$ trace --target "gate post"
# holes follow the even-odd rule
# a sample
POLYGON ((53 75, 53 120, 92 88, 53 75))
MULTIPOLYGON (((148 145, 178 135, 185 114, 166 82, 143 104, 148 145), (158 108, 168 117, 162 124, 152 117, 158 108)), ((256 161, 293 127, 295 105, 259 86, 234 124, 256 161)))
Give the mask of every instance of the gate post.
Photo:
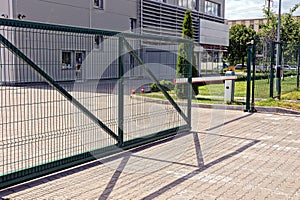
POLYGON ((123 146, 124 142, 124 86, 123 82, 124 70, 123 66, 124 52, 124 39, 123 37, 119 37, 119 43, 118 48, 119 46, 118 64, 119 68, 118 79, 118 146, 121 147, 123 146))
MULTIPOLYGON (((255 101, 255 75, 256 71, 255 73, 256 67, 256 40, 253 40, 252 49, 252 64, 253 68, 252 77, 252 100, 251 105, 250 112, 256 112, 255 107, 254 109, 255 101)), ((251 67, 249 68, 251 69, 251 67)), ((249 71, 251 72, 251 70, 249 71)))
POLYGON ((250 110, 250 101, 251 85, 251 68, 252 52, 252 48, 250 44, 247 48, 247 79, 246 96, 246 107, 245 112, 249 112, 250 110))
POLYGON ((188 63, 188 94, 187 117, 189 129, 191 129, 191 109, 192 95, 193 90, 192 85, 192 72, 193 62, 193 47, 194 49, 193 41, 191 41, 188 45, 188 51, 187 55, 188 63))
POLYGON ((274 96, 274 72, 275 56, 275 45, 274 41, 272 41, 271 46, 271 57, 270 72, 270 98, 273 98, 274 96))

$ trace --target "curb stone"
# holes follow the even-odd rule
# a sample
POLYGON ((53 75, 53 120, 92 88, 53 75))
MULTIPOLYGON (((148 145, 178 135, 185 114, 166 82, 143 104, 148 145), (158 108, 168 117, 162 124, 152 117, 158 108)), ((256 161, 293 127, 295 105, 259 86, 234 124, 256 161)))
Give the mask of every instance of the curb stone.
MULTIPOLYGON (((236 105, 218 104, 210 104, 196 103, 192 103, 192 107, 201 108, 214 109, 233 110, 240 111, 244 111, 245 107, 245 106, 240 105, 236 105)), ((274 113, 289 114, 300 115, 300 111, 296 111, 294 110, 276 107, 271 107, 255 106, 256 111, 262 113, 274 113)), ((134 96, 134 95, 130 97, 139 100, 141 100, 149 102, 154 102, 162 104, 168 104, 169 102, 167 100, 151 98, 147 97, 146 98, 142 96, 134 96)), ((177 102, 181 105, 186 105, 186 103, 184 102, 177 102)))

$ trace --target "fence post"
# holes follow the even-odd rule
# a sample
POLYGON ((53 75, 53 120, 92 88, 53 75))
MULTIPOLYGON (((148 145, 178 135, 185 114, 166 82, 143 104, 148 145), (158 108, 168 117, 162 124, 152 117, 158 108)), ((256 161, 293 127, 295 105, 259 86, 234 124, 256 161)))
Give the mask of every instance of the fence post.
POLYGON ((123 37, 119 37, 119 43, 118 47, 119 47, 118 63, 119 67, 118 79, 118 146, 121 147, 123 146, 124 142, 124 86, 123 82, 124 70, 123 66, 124 52, 124 39, 123 37))
POLYGON ((276 84, 277 94, 277 98, 280 99, 281 97, 281 71, 282 65, 281 67, 282 63, 282 43, 277 43, 277 59, 276 64, 277 62, 276 67, 276 84))
POLYGON ((247 79, 246 96, 246 107, 245 112, 249 112, 250 110, 250 100, 251 84, 251 68, 252 52, 252 48, 250 44, 247 49, 247 79))
POLYGON ((271 57, 270 72, 270 98, 273 98, 274 96, 274 71, 275 55, 275 45, 274 41, 272 41, 271 46, 271 57))
MULTIPOLYGON (((252 64, 253 68, 252 81, 252 100, 251 105, 250 112, 254 112, 256 111, 254 107, 255 103, 255 75, 256 65, 255 67, 256 63, 256 40, 254 40, 254 42, 252 46, 252 64)), ((251 69, 251 67, 249 68, 251 69)), ((251 70, 249 71, 251 72, 251 70)))
POLYGON ((300 44, 298 47, 298 60, 297 75, 297 90, 299 90, 299 84, 300 70, 300 44))

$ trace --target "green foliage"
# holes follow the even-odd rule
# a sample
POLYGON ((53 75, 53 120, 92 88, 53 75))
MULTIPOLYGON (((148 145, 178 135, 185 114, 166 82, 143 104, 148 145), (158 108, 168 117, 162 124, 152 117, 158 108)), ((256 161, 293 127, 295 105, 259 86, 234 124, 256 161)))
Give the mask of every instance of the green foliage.
MULTIPOLYGON (((295 6, 291 8, 289 12, 282 15, 281 18, 281 29, 280 40, 283 42, 287 42, 296 44, 300 43, 300 37, 299 33, 300 29, 300 22, 295 18, 293 18, 293 14, 300 6, 300 4, 296 4, 295 6)), ((265 9, 263 11, 267 19, 266 23, 260 25, 261 29, 261 38, 265 40, 266 41, 275 41, 277 40, 278 18, 277 14, 275 12, 269 11, 265 9)))
MULTIPOLYGON (((294 13, 300 6, 300 4, 297 4, 292 7, 288 13, 282 14, 281 19, 280 40, 283 44, 283 63, 291 65, 295 65, 297 62, 297 57, 295 52, 299 51, 296 46, 300 44, 300 21, 293 17, 294 13)), ((271 11, 263 10, 265 15, 267 19, 266 23, 260 25, 261 29, 260 37, 262 42, 263 41, 267 43, 270 43, 270 41, 277 41, 278 19, 278 15, 271 11)))
POLYGON ((169 91, 173 90, 175 86, 173 82, 171 81, 162 80, 161 82, 160 80, 160 85, 164 87, 167 91, 169 91))
MULTIPOLYGON (((180 44, 178 52, 178 56, 176 68, 176 77, 179 78, 186 78, 188 75, 188 68, 190 64, 189 61, 188 56, 188 52, 189 48, 192 48, 186 44, 180 44)), ((193 39, 194 32, 191 13, 190 10, 187 10, 184 18, 182 30, 182 38, 189 39, 193 39)), ((176 95, 180 98, 187 98, 187 85, 181 85, 177 84, 175 87, 175 91, 176 95)), ((196 77, 198 76, 198 72, 195 66, 195 58, 193 57, 192 60, 192 77, 196 77)), ((195 95, 198 95, 198 86, 199 85, 195 84, 193 86, 193 90, 195 95)), ((193 56, 194 53, 192 51, 190 56, 193 56)))
MULTIPOLYGON (((282 95, 282 100, 293 100, 295 101, 300 100, 300 91, 296 90, 289 93, 285 94, 282 95)), ((299 105, 300 107, 300 104, 299 105)))
POLYGON ((159 88, 158 88, 156 83, 152 83, 150 86, 151 92, 158 92, 159 90, 159 88))
MULTIPOLYGON (((165 80, 161 80, 159 84, 160 84, 160 85, 165 91, 169 91, 174 90, 175 85, 174 84, 173 82, 165 80)), ((159 88, 158 88, 156 83, 154 83, 150 85, 151 92, 156 92, 160 91, 159 88)))
POLYGON ((247 53, 247 47, 249 46, 246 44, 252 40, 255 40, 258 36, 256 32, 252 29, 243 25, 238 24, 231 27, 230 32, 229 44, 227 56, 228 61, 229 59, 230 65, 236 65, 234 64, 240 63, 244 64, 246 59, 247 53))
POLYGON ((256 102, 256 105, 259 106, 263 106, 276 107, 280 107, 284 108, 289 109, 300 111, 300 104, 296 102, 290 101, 282 101, 274 99, 268 98, 270 99, 264 100, 263 100, 256 102))
POLYGON ((185 13, 185 15, 183 23, 182 34, 182 38, 193 39, 194 30, 193 27, 192 20, 191 11, 189 10, 188 9, 185 13))

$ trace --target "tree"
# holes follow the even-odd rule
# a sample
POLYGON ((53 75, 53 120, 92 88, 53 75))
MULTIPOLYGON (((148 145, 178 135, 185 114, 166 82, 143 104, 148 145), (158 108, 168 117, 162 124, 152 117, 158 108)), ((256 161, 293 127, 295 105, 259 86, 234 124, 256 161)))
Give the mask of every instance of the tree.
MULTIPOLYGON (((283 42, 296 43, 300 43, 300 37, 299 33, 300 29, 300 24, 298 20, 292 17, 294 13, 300 6, 300 4, 296 4, 295 6, 291 8, 289 12, 282 15, 281 18, 281 29, 280 40, 283 42)), ((264 9, 263 11, 266 18, 267 18, 267 22, 263 24, 259 25, 261 26, 261 36, 264 40, 275 41, 277 40, 277 36, 278 20, 277 14, 271 11, 264 9)))
MULTIPOLYGON (((176 68, 176 77, 179 78, 187 78, 188 74, 188 68, 190 64, 188 58, 188 48, 191 48, 191 46, 185 43, 183 43, 179 45, 178 56, 176 68)), ((182 34, 182 38, 187 39, 193 39, 194 33, 192 18, 190 10, 185 11, 185 16, 183 21, 182 34)), ((187 96, 187 85, 182 85, 176 84, 175 89, 176 95, 180 98, 186 98, 187 96)), ((194 49, 193 51, 194 47, 192 45, 192 74, 193 78, 198 76, 198 72, 195 66, 194 49)), ((193 87, 194 95, 198 95, 198 85, 193 83, 193 87)))
MULTIPOLYGON (((295 52, 297 52, 297 47, 300 43, 300 34, 299 36, 300 28, 300 21, 293 17, 294 12, 300 7, 300 4, 295 4, 289 11, 289 12, 282 15, 281 18, 280 40, 283 44, 283 61, 289 64, 295 64, 297 59, 295 52)), ((266 23, 260 25, 261 29, 260 38, 264 43, 269 44, 273 41, 277 41, 278 18, 277 14, 271 11, 263 10, 264 13, 267 19, 266 23)))
POLYGON ((229 61, 231 66, 232 65, 237 64, 237 62, 241 62, 244 66, 246 55, 247 57, 247 43, 257 38, 257 34, 256 31, 244 25, 236 24, 238 25, 235 25, 230 28, 229 37, 229 45, 227 54, 227 58, 229 61))

